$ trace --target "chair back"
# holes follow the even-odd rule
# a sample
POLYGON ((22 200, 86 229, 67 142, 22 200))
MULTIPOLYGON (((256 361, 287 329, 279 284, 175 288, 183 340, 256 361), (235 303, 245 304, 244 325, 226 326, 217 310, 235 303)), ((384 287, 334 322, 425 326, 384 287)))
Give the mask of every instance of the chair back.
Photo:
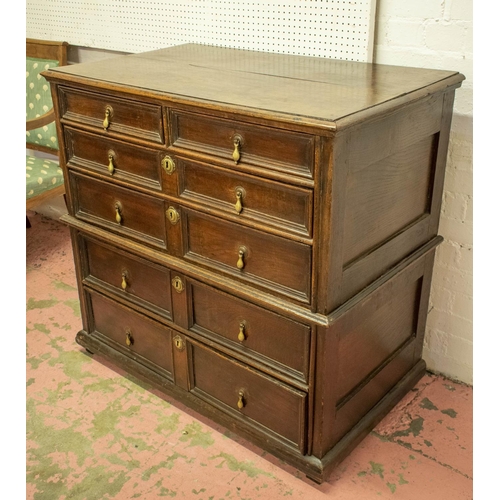
POLYGON ((26 39, 26 119, 27 123, 26 136, 26 148, 56 154, 59 148, 55 123, 52 118, 52 121, 36 128, 30 128, 30 121, 37 119, 53 111, 53 106, 50 85, 40 73, 50 68, 67 64, 67 42, 55 42, 42 40, 26 39))

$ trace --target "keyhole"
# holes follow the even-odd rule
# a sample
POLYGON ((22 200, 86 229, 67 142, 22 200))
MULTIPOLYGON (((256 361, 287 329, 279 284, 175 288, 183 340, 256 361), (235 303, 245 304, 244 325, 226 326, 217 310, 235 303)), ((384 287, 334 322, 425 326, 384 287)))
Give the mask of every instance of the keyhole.
POLYGON ((184 350, 185 346, 185 343, 183 339, 178 335, 177 334, 174 338, 174 344, 177 349, 181 351, 184 350))

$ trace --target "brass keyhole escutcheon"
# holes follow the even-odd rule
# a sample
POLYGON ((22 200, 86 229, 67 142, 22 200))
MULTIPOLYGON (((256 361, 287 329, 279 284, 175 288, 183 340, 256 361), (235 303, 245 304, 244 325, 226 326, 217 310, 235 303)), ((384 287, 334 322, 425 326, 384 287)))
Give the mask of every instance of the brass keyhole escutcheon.
POLYGON ((108 167, 108 171, 112 176, 115 170, 114 159, 114 157, 112 153, 108 153, 108 161, 109 159, 108 167))
POLYGON ((121 287, 124 291, 128 287, 128 283, 127 278, 128 278, 127 273, 125 270, 121 275, 122 279, 121 283, 121 287))
POLYGON ((106 130, 108 129, 110 125, 112 112, 112 108, 110 106, 106 106, 105 112, 105 116, 103 122, 103 129, 106 130))
POLYGON ((236 265, 238 269, 242 270, 245 266, 244 258, 245 256, 246 250, 244 247, 240 247, 240 248, 238 252, 238 259, 236 265))
POLYGON ((161 163, 162 167, 168 175, 172 175, 175 170, 175 164, 173 159, 169 156, 165 156, 162 160, 161 163))
POLYGON ((244 393, 243 390, 240 390, 238 394, 238 399, 237 406, 240 410, 244 408, 246 404, 244 397, 244 393))
POLYGON ((126 337, 125 341, 126 345, 130 347, 134 342, 134 338, 133 340, 132 334, 130 330, 127 330, 126 333, 126 337))
POLYGON ((240 214, 243 208, 242 200, 243 198, 243 189, 241 188, 237 188, 235 192, 236 196, 236 202, 234 206, 237 213, 240 214))
POLYGON ((177 276, 172 279, 172 284, 176 292, 181 293, 184 289, 184 285, 180 277, 177 276))
POLYGON ((241 157, 241 150, 242 140, 241 136, 237 135, 233 137, 233 144, 234 148, 233 152, 232 157, 236 165, 239 161, 241 157))
POLYGON ((242 342, 246 339, 245 328, 245 324, 244 322, 240 322, 239 326, 238 339, 241 343, 242 342))
POLYGON ((123 219, 122 214, 122 208, 120 203, 116 201, 115 206, 115 219, 118 224, 121 224, 123 219))
POLYGON ((169 207, 167 210, 167 216, 171 224, 174 225, 179 221, 180 217, 180 215, 178 211, 173 207, 169 207))
POLYGON ((176 335, 173 340, 175 347, 180 351, 184 350, 185 348, 185 343, 183 339, 178 335, 176 335))

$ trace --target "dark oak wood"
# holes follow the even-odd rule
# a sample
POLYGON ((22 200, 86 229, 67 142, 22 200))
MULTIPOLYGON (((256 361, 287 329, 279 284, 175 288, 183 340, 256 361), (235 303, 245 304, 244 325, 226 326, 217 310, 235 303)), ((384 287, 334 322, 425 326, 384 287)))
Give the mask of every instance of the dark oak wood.
POLYGON ((255 164, 261 167, 289 172, 310 178, 313 164, 313 148, 314 138, 310 135, 286 132, 272 128, 267 128, 206 116, 172 111, 170 116, 171 122, 171 150, 180 153, 187 153, 191 150, 231 160, 235 149, 234 140, 237 136, 240 142, 238 148, 239 158, 236 165, 255 164))
POLYGON ((160 248, 166 248, 166 237, 164 204, 163 200, 144 195, 140 195, 128 189, 100 182, 94 178, 70 172, 69 177, 72 188, 72 192, 75 199, 75 216, 105 227, 112 231, 124 234, 160 248))
POLYGON ((158 367, 164 372, 171 377, 173 369, 171 330, 146 317, 139 314, 128 308, 122 306, 97 293, 90 293, 89 297, 93 316, 93 334, 124 352, 128 353, 133 359, 146 365, 158 367))
POLYGON ((230 295, 221 293, 200 284, 192 284, 192 311, 191 330, 231 346, 233 350, 244 352, 247 357, 258 353, 274 361, 272 365, 276 369, 275 363, 279 363, 296 372, 296 376, 305 381, 308 376, 309 359, 310 327, 237 299, 230 295))
POLYGON ((89 350, 107 358, 252 441, 321 482, 425 372, 422 350, 435 250, 442 239, 437 232, 454 93, 464 78, 459 73, 269 54, 191 44, 45 72, 52 85, 71 213, 63 219, 71 228, 83 318, 76 341, 89 350), (108 126, 103 128, 106 106, 111 107, 108 126), (138 336, 128 346, 127 329, 138 336), (122 287, 122 273, 129 273, 127 286, 122 287))
POLYGON ((238 411, 247 418, 252 420, 275 432, 295 445, 303 452, 305 441, 305 408, 306 394, 291 387, 286 386, 249 368, 200 345, 194 344, 193 349, 193 357, 194 377, 192 391, 202 398, 209 401, 217 400, 216 405, 224 404, 232 412, 238 411))
POLYGON ((82 247, 85 251, 84 282, 107 289, 108 293, 119 294, 127 300, 132 301, 151 309, 158 314, 164 315, 167 319, 172 319, 172 297, 170 284, 171 280, 171 274, 169 269, 162 266, 153 265, 148 261, 118 249, 89 238, 82 237, 82 247))
POLYGON ((238 278, 308 303, 310 291, 311 251, 310 246, 294 242, 229 223, 185 209, 182 216, 187 224, 188 240, 185 245, 184 257, 203 265, 207 265, 238 278))
POLYGON ((134 184, 140 187, 156 191, 161 191, 161 175, 160 168, 162 156, 162 152, 153 149, 145 148, 125 142, 67 127, 65 131, 66 137, 65 142, 67 149, 67 160, 73 167, 82 169, 84 171, 91 171, 128 184, 134 184))
POLYGON ((321 58, 315 58, 190 44, 82 64, 77 70, 71 68, 57 73, 54 78, 75 84, 91 85, 95 89, 113 90, 121 92, 135 88, 139 93, 151 98, 166 96, 172 104, 193 104, 201 111, 226 109, 240 114, 251 120, 261 118, 267 121, 271 113, 276 120, 297 125, 293 129, 313 126, 328 129, 339 129, 357 122, 359 117, 364 121, 379 114, 378 106, 385 106, 384 111, 388 111, 419 98, 460 84, 464 77, 459 72, 361 63, 321 58))
POLYGON ((164 143, 161 107, 142 103, 137 101, 117 98, 111 96, 72 90, 61 87, 60 93, 61 119, 71 121, 85 125, 106 136, 127 136, 140 138, 154 142, 164 143), (108 123, 105 128, 104 124, 107 111, 109 112, 108 123))
POLYGON ((274 226, 308 237, 312 237, 312 195, 314 191, 268 180, 264 181, 258 177, 232 172, 225 169, 215 168, 213 165, 179 159, 176 163, 179 169, 178 175, 182 180, 179 193, 183 201, 189 200, 200 205, 206 205, 209 210, 217 209, 231 215, 238 214, 237 221, 243 221, 248 219, 267 226, 274 226), (239 209, 235 208, 239 201, 239 209))

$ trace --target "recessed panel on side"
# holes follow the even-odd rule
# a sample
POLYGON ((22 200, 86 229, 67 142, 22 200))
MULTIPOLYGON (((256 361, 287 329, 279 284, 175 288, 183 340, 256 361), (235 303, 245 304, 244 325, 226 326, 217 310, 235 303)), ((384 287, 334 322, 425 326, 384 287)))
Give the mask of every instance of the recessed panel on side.
POLYGON ((417 330, 417 322, 421 295, 422 277, 416 277, 410 283, 400 283, 396 293, 392 293, 379 303, 376 298, 369 298, 363 306, 355 307, 341 318, 334 328, 339 332, 338 371, 338 384, 337 389, 338 401, 345 397, 359 385, 367 382, 373 373, 405 344, 415 337, 417 330))
POLYGON ((347 174, 343 247, 343 265, 346 267, 396 236, 421 218, 429 215, 431 196, 431 189, 435 168, 437 139, 432 135, 401 149, 382 159, 367 165, 363 169, 350 168, 347 174))

